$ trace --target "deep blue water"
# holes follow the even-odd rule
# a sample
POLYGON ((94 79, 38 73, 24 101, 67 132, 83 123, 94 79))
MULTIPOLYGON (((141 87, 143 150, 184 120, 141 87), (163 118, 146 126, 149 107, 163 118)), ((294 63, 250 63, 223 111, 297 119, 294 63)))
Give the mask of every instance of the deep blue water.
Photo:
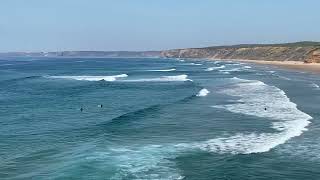
POLYGON ((194 180, 229 179, 235 180, 252 179, 320 179, 320 126, 319 122, 320 112, 320 79, 318 75, 279 69, 272 67, 225 61, 185 60, 181 59, 121 58, 110 59, 96 58, 29 58, 0 58, 0 179, 190 179, 194 180))

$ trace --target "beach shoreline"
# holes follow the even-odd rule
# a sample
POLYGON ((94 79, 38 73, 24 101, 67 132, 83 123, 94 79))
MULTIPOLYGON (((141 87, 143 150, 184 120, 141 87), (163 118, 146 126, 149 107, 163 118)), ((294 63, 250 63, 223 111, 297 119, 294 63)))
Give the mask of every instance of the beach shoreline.
POLYGON ((258 60, 239 59, 218 59, 214 58, 216 59, 210 59, 210 60, 229 61, 242 62, 258 64, 264 65, 268 65, 285 69, 289 69, 294 70, 305 72, 320 73, 320 63, 306 63, 299 61, 276 61, 258 60))

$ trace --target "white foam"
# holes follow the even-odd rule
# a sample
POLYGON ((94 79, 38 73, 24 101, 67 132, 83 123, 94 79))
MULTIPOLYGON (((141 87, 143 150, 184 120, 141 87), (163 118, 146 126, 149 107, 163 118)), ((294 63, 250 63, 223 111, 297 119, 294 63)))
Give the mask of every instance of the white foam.
POLYGON ((230 69, 218 70, 221 72, 236 72, 243 71, 239 68, 234 68, 230 69))
POLYGON ((224 65, 233 66, 239 66, 243 64, 240 63, 228 63, 224 65))
POLYGON ((198 143, 197 146, 201 149, 216 152, 220 152, 241 153, 246 154, 253 153, 266 152, 275 147, 286 142, 287 141, 292 138, 301 135, 305 131, 312 117, 298 109, 295 103, 291 102, 290 100, 282 90, 274 86, 270 86, 260 81, 252 80, 247 80, 236 78, 230 79, 236 83, 232 88, 223 90, 222 93, 232 96, 235 96, 240 98, 241 103, 214 106, 212 107, 225 109, 234 113, 237 113, 271 119, 271 128, 275 129, 278 132, 272 133, 259 133, 253 132, 248 134, 242 133, 229 137, 213 139, 207 141, 203 143, 198 143), (264 110, 265 107, 268 110, 264 110))
MULTIPOLYGON (((228 95, 240 98, 234 101, 230 104, 215 106, 213 107, 224 109, 236 113, 265 118, 268 122, 270 119, 270 126, 275 132, 266 133, 262 132, 240 133, 228 137, 224 136, 199 142, 189 143, 170 144, 158 145, 150 145, 138 147, 132 147, 128 148, 124 147, 114 148, 110 148, 108 152, 98 153, 94 159, 101 158, 103 162, 112 163, 111 165, 115 166, 116 172, 110 179, 125 179, 129 178, 140 179, 183 179, 175 163, 171 160, 187 151, 200 150, 219 153, 245 154, 266 152, 286 142, 292 138, 301 135, 307 128, 309 121, 312 117, 298 109, 296 105, 286 96, 285 92, 275 86, 271 86, 256 80, 246 80, 235 77, 230 79, 233 85, 229 88, 225 89, 219 92, 228 95)), ((199 94, 206 91, 202 89, 199 94)))
POLYGON ((167 69, 153 70, 148 70, 146 71, 159 72, 168 72, 177 70, 173 68, 171 69, 167 69))
POLYGON ((177 82, 182 81, 180 82, 187 81, 193 81, 190 79, 188 79, 188 76, 184 74, 183 75, 169 76, 163 76, 156 78, 152 78, 136 79, 128 80, 124 80, 122 81, 129 82, 172 82, 176 81, 177 82))
POLYGON ((315 83, 311 83, 311 87, 316 88, 314 89, 319 89, 320 87, 319 85, 315 83))
POLYGON ((207 96, 210 92, 210 91, 204 88, 200 90, 196 96, 202 97, 207 96))
POLYGON ((62 79, 76 80, 87 81, 102 81, 100 80, 109 81, 115 81, 119 78, 124 78, 129 76, 126 74, 119 74, 121 75, 107 76, 48 76, 49 78, 62 79))
POLYGON ((247 80, 236 77, 233 77, 229 79, 232 80, 234 82, 240 82, 238 83, 243 82, 249 82, 252 80, 247 80))
POLYGON ((223 72, 238 72, 245 71, 252 68, 253 67, 246 65, 248 66, 240 66, 239 68, 239 65, 242 65, 240 64, 224 64, 227 65, 238 66, 236 67, 229 69, 222 69, 218 71, 223 72))
POLYGON ((205 70, 206 71, 211 71, 225 68, 225 66, 223 65, 216 67, 210 67, 205 70))
POLYGON ((280 77, 278 78, 286 80, 292 80, 290 78, 283 76, 279 75, 276 77, 280 77))
POLYGON ((159 179, 176 180, 183 179, 183 176, 181 176, 178 168, 175 168, 175 163, 169 159, 176 157, 177 148, 173 146, 155 145, 146 145, 148 146, 136 147, 117 147, 108 149, 107 153, 105 152, 97 152, 92 155, 86 159, 95 161, 98 160, 108 163, 110 162, 109 166, 114 166, 116 171, 107 179, 154 179, 161 180, 159 179))
POLYGON ((190 65, 197 66, 201 66, 203 64, 197 63, 186 63, 182 65, 190 65))
MULTIPOLYGON (((247 80, 234 77, 229 80, 234 84, 230 87, 219 92, 228 95, 240 98, 232 102, 232 104, 213 106, 216 108, 224 109, 232 112, 264 118, 268 121, 270 120, 270 126, 275 132, 266 133, 262 132, 240 133, 230 136, 224 136, 199 142, 173 144, 153 145, 125 148, 127 147, 111 148, 106 153, 98 154, 98 158, 103 158, 102 162, 110 162, 117 170, 111 179, 124 179, 128 178, 141 179, 183 179, 180 172, 175 163, 171 160, 185 152, 199 150, 217 153, 245 154, 266 152, 286 142, 292 138, 301 135, 307 128, 309 121, 312 117, 298 109, 296 105, 287 97, 284 91, 274 86, 270 86, 260 81, 254 80, 247 80)), ((208 94, 207 89, 202 89, 198 94, 208 94)))

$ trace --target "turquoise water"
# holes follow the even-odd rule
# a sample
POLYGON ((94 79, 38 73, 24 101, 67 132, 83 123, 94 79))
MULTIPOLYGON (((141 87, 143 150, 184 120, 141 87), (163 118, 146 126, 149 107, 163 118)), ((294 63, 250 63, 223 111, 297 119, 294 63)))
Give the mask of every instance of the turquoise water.
POLYGON ((236 62, 174 59, 110 58, 0 58, 0 179, 190 179, 195 180, 210 179, 320 179, 320 127, 319 123, 320 79, 317 75, 236 62))

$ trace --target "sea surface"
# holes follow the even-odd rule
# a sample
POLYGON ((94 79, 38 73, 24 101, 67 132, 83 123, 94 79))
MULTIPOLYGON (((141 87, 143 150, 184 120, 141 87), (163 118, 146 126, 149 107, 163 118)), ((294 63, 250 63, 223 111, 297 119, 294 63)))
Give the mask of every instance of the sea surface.
POLYGON ((124 180, 137 179, 168 180, 175 179, 198 180, 242 180, 247 179, 320 180, 320 79, 319 75, 278 69, 274 67, 227 61, 219 61, 149 58, 43 58, 25 57, 23 58, 0 58, 0 179, 81 179, 86 180, 91 179, 124 180))

